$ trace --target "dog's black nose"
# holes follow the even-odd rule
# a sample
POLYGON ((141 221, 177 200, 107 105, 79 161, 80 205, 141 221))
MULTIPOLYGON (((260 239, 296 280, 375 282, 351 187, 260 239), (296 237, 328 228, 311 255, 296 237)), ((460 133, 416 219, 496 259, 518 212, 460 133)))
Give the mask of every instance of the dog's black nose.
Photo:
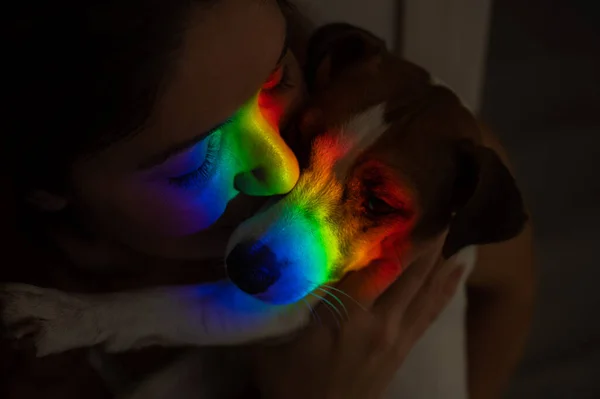
POLYGON ((251 295, 263 293, 280 278, 280 270, 277 264, 275 254, 266 246, 250 242, 243 242, 235 246, 226 259, 227 271, 229 278, 242 290, 251 295))

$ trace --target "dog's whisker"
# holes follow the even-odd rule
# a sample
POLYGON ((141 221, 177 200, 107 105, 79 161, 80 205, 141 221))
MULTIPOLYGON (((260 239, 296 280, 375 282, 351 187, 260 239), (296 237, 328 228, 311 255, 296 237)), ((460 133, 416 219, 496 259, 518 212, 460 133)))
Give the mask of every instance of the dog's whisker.
POLYGON ((323 284, 322 287, 329 289, 344 295, 344 296, 348 298, 354 303, 362 309, 363 311, 368 312, 368 311, 363 305, 350 295, 345 292, 344 291, 337 288, 329 285, 323 284))
POLYGON ((302 301, 303 302, 305 303, 309 310, 311 314, 311 317, 315 320, 320 324, 322 324, 319 316, 307 300, 303 298, 302 301))
POLYGON ((343 310, 347 319, 349 319, 349 313, 346 307, 342 301, 335 295, 329 291, 324 288, 318 287, 317 289, 321 291, 326 293, 326 295, 328 295, 332 297, 339 303, 343 310))
POLYGON ((325 303, 325 307, 329 310, 332 315, 333 318, 336 322, 337 327, 338 325, 338 329, 341 328, 341 327, 340 323, 338 319, 339 316, 341 319, 341 314, 337 308, 329 301, 325 298, 313 292, 309 294, 317 298, 325 303), (336 315, 337 314, 338 318, 336 315))

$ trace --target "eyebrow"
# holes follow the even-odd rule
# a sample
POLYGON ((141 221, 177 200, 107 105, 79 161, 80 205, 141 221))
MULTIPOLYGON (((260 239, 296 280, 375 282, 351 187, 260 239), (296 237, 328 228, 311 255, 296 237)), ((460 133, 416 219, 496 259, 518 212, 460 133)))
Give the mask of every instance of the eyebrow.
MULTIPOLYGON (((138 170, 143 170, 155 167, 165 162, 170 158, 187 150, 208 136, 212 134, 231 122, 233 118, 229 118, 208 130, 197 135, 187 140, 173 145, 167 149, 144 160, 138 166, 138 170)), ((275 67, 271 73, 275 71, 283 61, 289 50, 289 25, 286 20, 284 41, 282 47, 281 52, 277 60, 275 67)))

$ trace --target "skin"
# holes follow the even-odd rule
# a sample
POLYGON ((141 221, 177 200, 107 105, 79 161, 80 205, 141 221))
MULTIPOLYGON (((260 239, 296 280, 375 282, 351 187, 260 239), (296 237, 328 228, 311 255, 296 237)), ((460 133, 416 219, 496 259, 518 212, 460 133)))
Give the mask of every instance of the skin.
MULTIPOLYGON (((467 281, 468 306, 467 320, 469 376, 469 391, 472 399, 494 399, 500 397, 521 357, 527 341, 534 309, 536 286, 536 274, 533 250, 533 226, 529 222, 518 236, 505 242, 481 246, 478 252, 478 261, 467 281)), ((482 134, 483 144, 497 152, 504 163, 511 169, 508 154, 498 139, 486 127, 482 126, 482 134)))
MULTIPOLYGON (((92 157, 78 160, 72 168, 70 191, 65 195, 34 190, 28 200, 43 211, 56 211, 68 207, 74 210, 86 233, 85 239, 67 223, 50 224, 48 231, 58 245, 75 263, 84 268, 113 267, 118 271, 125 266, 146 269, 151 265, 163 270, 181 262, 207 262, 221 258, 232 230, 262 205, 266 196, 285 193, 294 186, 295 178, 288 173, 295 161, 283 140, 275 134, 268 136, 254 131, 251 124, 236 123, 235 129, 223 129, 222 149, 226 149, 242 138, 245 149, 267 148, 277 156, 263 157, 261 151, 246 151, 242 161, 217 170, 210 182, 193 188, 174 187, 168 180, 198 169, 207 141, 197 143, 192 149, 150 169, 139 170, 139 165, 175 144, 186 141, 237 115, 242 110, 260 103, 272 125, 283 127, 304 95, 298 64, 291 52, 280 63, 288 67, 293 87, 272 93, 264 87, 279 75, 273 73, 283 45, 284 19, 275 1, 224 0, 209 10, 195 10, 191 15, 178 61, 165 86, 165 90, 146 127, 130 139, 118 142, 92 157), (200 198, 217 198, 208 213, 200 198), (279 104, 276 112, 267 104, 279 104)), ((504 243, 482 248, 478 267, 469 280, 470 287, 479 289, 478 294, 490 292, 492 299, 479 307, 472 306, 469 314, 470 386, 474 399, 496 398, 519 358, 531 312, 533 276, 531 271, 530 242, 531 233, 528 228, 520 237, 504 243), (491 326, 511 326, 502 330, 491 326), (490 364, 490 356, 497 360, 490 364)), ((305 352, 306 342, 322 335, 316 332, 276 353, 257 352, 257 362, 272 366, 257 370, 257 381, 272 381, 277 364, 293 355, 299 363, 314 364, 314 353, 305 352)), ((400 365, 403 353, 390 359, 373 359, 372 374, 391 373, 400 365)), ((347 350, 329 354, 321 363, 333 368, 347 350)), ((382 321, 399 318, 404 310, 375 312, 382 321)), ((364 379, 356 379, 365 393, 380 391, 388 381, 384 378, 376 387, 366 387, 364 379)), ((364 331, 374 320, 361 318, 348 331, 364 331)), ((419 334, 411 334, 407 342, 414 341, 430 321, 418 323, 419 334)), ((406 337, 405 331, 394 331, 392 341, 399 342, 406 337)), ((431 313, 440 311, 444 300, 428 305, 431 313)), ((503 154, 500 145, 489 135, 488 145, 503 154)), ((286 386, 271 386, 275 397, 286 386)), ((373 329, 358 338, 379 334, 381 330, 373 329)), ((369 360, 365 350, 365 356, 357 361, 369 360)), ((334 392, 337 386, 327 388, 334 392)))
POLYGON ((278 125, 283 125, 303 97, 303 87, 298 64, 290 51, 278 62, 284 44, 285 20, 275 1, 224 0, 210 9, 198 8, 191 13, 180 58, 167 82, 165 90, 145 128, 130 139, 120 141, 90 158, 79 160, 72 168, 71 189, 67 196, 37 195, 37 205, 44 210, 50 208, 47 199, 75 210, 87 233, 92 235, 93 243, 81 241, 66 225, 54 227, 53 234, 76 262, 85 266, 92 252, 101 252, 103 264, 122 265, 151 261, 165 265, 174 260, 207 260, 221 257, 231 231, 262 204, 266 196, 285 193, 292 188, 298 178, 297 161, 279 134, 278 125), (169 180, 192 173, 203 164, 210 139, 219 149, 216 161, 205 179, 180 187, 169 180), (230 119, 235 121, 178 154, 173 155, 160 164, 147 167, 147 163, 172 146, 184 143, 230 119), (242 113, 252 108, 256 114, 258 109, 273 130, 267 131, 257 128, 250 119, 243 120, 242 113), (289 87, 275 87, 282 79, 282 67, 287 70, 289 87))

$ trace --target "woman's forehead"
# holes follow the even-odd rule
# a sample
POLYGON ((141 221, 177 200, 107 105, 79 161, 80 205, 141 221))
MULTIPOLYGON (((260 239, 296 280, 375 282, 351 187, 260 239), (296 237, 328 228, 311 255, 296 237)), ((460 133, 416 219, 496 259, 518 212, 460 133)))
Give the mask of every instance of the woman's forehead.
POLYGON ((222 0, 209 7, 199 7, 192 11, 182 38, 182 46, 171 55, 173 62, 156 107, 145 129, 130 139, 116 144, 110 151, 111 164, 122 163, 114 158, 121 158, 124 163, 137 162, 211 128, 227 119, 256 94, 275 66, 285 43, 286 23, 277 2, 273 0, 222 0))
POLYGON ((224 0, 209 10, 198 10, 191 18, 182 49, 178 55, 178 61, 159 108, 157 118, 164 114, 170 124, 172 113, 178 113, 189 107, 196 113, 200 113, 208 119, 207 128, 220 121, 210 120, 212 115, 226 117, 254 94, 271 72, 279 56, 285 36, 285 21, 276 1, 236 0, 224 0))

